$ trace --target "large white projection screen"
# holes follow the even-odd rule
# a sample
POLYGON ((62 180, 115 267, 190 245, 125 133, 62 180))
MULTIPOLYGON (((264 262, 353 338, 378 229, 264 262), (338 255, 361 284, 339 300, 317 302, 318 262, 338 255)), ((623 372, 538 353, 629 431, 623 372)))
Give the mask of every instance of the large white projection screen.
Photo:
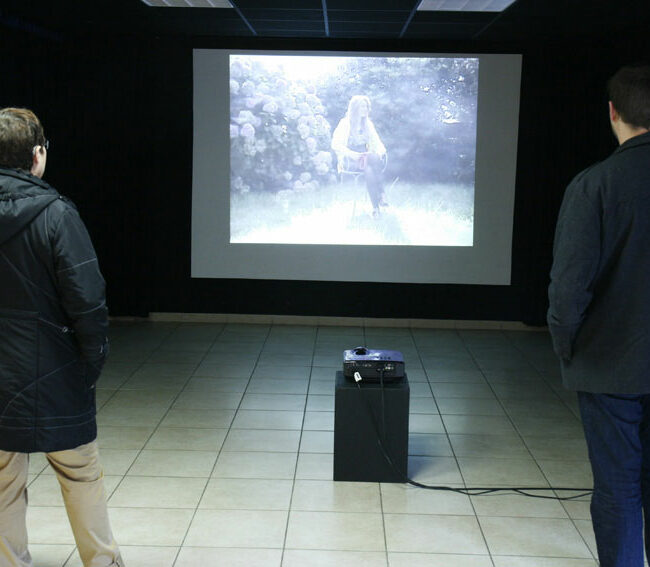
POLYGON ((220 50, 194 50, 194 128, 192 242, 192 277, 314 280, 509 285, 510 274, 521 60, 519 55, 243 52, 220 50))

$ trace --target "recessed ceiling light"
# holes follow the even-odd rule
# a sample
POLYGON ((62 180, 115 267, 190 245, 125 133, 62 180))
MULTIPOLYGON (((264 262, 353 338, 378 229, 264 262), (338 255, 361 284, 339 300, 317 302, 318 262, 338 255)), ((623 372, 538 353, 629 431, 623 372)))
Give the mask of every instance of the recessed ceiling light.
POLYGON ((422 0, 417 11, 458 11, 481 12, 502 12, 517 0, 422 0))
POLYGON ((228 0, 140 0, 145 4, 152 7, 168 7, 191 8, 232 8, 232 6, 228 0))

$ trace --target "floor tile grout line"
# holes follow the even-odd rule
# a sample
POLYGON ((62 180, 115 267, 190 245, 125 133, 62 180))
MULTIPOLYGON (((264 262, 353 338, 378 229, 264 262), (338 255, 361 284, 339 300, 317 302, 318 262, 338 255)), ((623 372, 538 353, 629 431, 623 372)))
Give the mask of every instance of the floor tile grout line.
POLYGON ((382 487, 382 483, 380 482, 375 484, 378 484, 379 499, 380 508, 382 523, 383 534, 384 550, 385 559, 387 567, 390 563, 389 558, 389 551, 386 521, 386 514, 384 510, 383 494, 382 487))
MULTIPOLYGON (((175 402, 185 389, 191 380, 194 373, 200 365, 225 329, 225 325, 223 325, 211 343, 210 347, 205 352, 199 361, 195 365, 194 371, 190 373, 190 374, 181 388, 175 395, 164 413, 153 430, 151 434, 143 444, 138 454, 132 462, 130 466, 124 474, 124 479, 128 474, 128 473, 144 450, 148 443, 158 430, 171 409, 175 402)), ((179 545, 177 554, 172 563, 172 567, 175 565, 182 550, 182 544, 179 545)), ((194 515, 188 524, 188 526, 183 542, 191 525, 194 515)), ((174 331, 183 326, 180 324, 175 327, 174 331)), ((206 482, 206 488, 209 481, 209 476, 206 482)), ((197 503, 197 509, 200 500, 197 503)))
MULTIPOLYGON (((559 501, 568 518, 589 552, 595 560, 597 559, 585 538, 582 532, 577 526, 576 521, 569 512, 564 504, 564 501, 559 501)), ((522 435, 522 439, 538 467, 551 487, 553 486, 547 475, 542 468, 537 462, 537 458, 532 453, 522 435)), ((506 334, 506 337, 509 341, 520 353, 524 354, 510 338, 506 334)), ((544 383, 548 384, 543 374, 538 371, 544 383)), ((558 491, 554 490, 552 493, 559 497, 558 491)), ((566 407, 568 407, 558 394, 558 397, 566 407)))
POLYGON ((62 567, 64 567, 70 563, 73 559, 75 555, 76 549, 76 545, 73 544, 74 546, 67 558, 64 561, 62 565, 62 567))
MULTIPOLYGON (((488 554, 489 559, 493 566, 494 567, 495 564, 489 544, 482 525, 479 518, 474 502, 470 496, 466 495, 467 498, 474 513, 474 518, 479 529, 483 543, 488 554)), ((467 482, 454 448, 450 436, 447 426, 442 418, 442 414, 439 413, 442 426, 445 432, 446 437, 453 455, 460 475, 463 482, 463 486, 467 489, 467 482)), ((458 330, 454 330, 454 334, 459 338, 463 346, 471 356, 465 342, 460 334, 458 330)), ((434 393, 434 400, 440 413, 440 409, 434 393)), ((420 362, 424 368, 421 357, 420 358, 420 362)), ((425 368, 425 375, 429 378, 425 368)))
POLYGON ((309 397, 309 391, 311 383, 314 365, 313 364, 318 341, 319 327, 315 325, 315 332, 312 347, 311 362, 307 386, 307 394, 305 398, 302 421, 296 455, 296 460, 294 467, 291 491, 289 501, 282 546, 280 565, 284 564, 284 558, 286 550, 292 511, 291 508, 293 501, 301 452, 301 448, 305 422, 309 397))
MULTIPOLYGON (((381 487, 381 483, 376 483, 379 493, 380 508, 383 534, 384 554, 387 567, 389 564, 389 558, 388 541, 386 525, 386 517, 383 505, 383 497, 381 487)), ((367 346, 368 344, 367 329, 365 325, 363 327, 363 335, 364 339, 363 346, 367 346)), ((408 447, 407 450, 407 469, 405 473, 408 479, 408 447)), ((386 437, 386 432, 384 428, 383 434, 384 440, 386 437)), ((371 408, 370 405, 368 405, 369 412, 371 408)), ((408 430, 407 432, 407 440, 408 438, 408 430)), ((382 403, 383 401, 383 394, 382 396, 382 403)), ((382 382, 382 388, 384 387, 382 382)), ((409 403, 410 405, 410 398, 409 403)))
MULTIPOLYGON (((224 445, 232 429, 232 425, 241 406, 244 396, 256 367, 271 330, 272 325, 269 325, 261 348, 258 354, 254 365, 249 376, 246 388, 241 395, 238 405, 219 449, 215 460, 208 476, 203 490, 198 500, 185 532, 181 541, 177 555, 171 567, 176 565, 188 536, 190 530, 200 508, 201 501, 205 494, 212 478, 224 445)), ((227 329, 228 324, 224 324, 221 333, 217 336, 206 353, 202 360, 204 360, 212 348, 227 329)), ((187 382, 193 377, 191 375, 187 382)))
MULTIPOLYGON (((175 401, 182 392, 191 378, 192 374, 190 374, 185 383, 172 399, 169 405, 158 422, 154 427, 152 431, 145 441, 143 442, 141 447, 129 466, 124 473, 121 480, 112 492, 111 496, 117 491, 126 478, 129 472, 139 457, 145 449, 146 446, 151 439, 153 437, 173 405, 175 401)), ((148 357, 143 361, 140 367, 144 366, 152 355, 159 350, 161 345, 177 330, 182 327, 182 323, 177 323, 172 329, 161 341, 156 348, 152 350, 148 357)), ((177 559, 181 549, 179 546, 178 552, 175 557, 172 566, 176 563, 177 559)), ((122 389, 122 387, 126 381, 120 386, 118 391, 122 389)), ((216 340, 216 337, 212 343, 213 345, 216 340)), ((108 503, 109 497, 107 497, 107 505, 108 503)), ((199 362, 194 368, 198 367, 199 362)), ((222 326, 221 332, 223 332, 223 328, 222 326)), ((220 335, 217 332, 217 337, 220 335)), ((205 359, 205 353, 203 357, 205 359)))
MULTIPOLYGON (((437 410, 443 430, 445 436, 448 443, 457 468, 463 485, 466 489, 467 484, 458 460, 458 457, 451 442, 450 435, 447 426, 442 418, 439 405, 430 383, 429 375, 423 362, 420 351, 416 343, 416 350, 418 354, 418 358, 423 371, 432 394, 433 400, 437 410)), ((415 340, 411 329, 411 335, 415 343, 415 340)), ((454 334, 458 334, 456 330, 454 330, 454 334)))
MULTIPOLYGON (((148 357, 141 361, 139 365, 129 376, 125 378, 117 389, 113 393, 109 398, 102 406, 103 407, 111 399, 116 396, 119 391, 121 390, 123 385, 141 368, 146 364, 148 357)), ((141 453, 142 449, 141 449, 136 456, 134 460, 121 477, 120 481, 117 484, 112 491, 110 495, 106 494, 106 503, 108 507, 108 501, 112 495, 116 492, 126 477, 128 471, 137 457, 141 453)), ((72 553, 63 565, 64 567, 71 561, 76 549, 76 544, 75 548, 72 553)), ((173 326, 171 331, 167 333, 167 337, 168 336, 181 324, 177 324, 173 326)), ((156 348, 151 351, 149 355, 150 357, 153 352, 155 352, 162 342, 164 342, 164 337, 156 348)), ((99 454, 101 459, 102 448, 99 448, 99 454)), ((151 437, 151 435, 143 445, 143 448, 151 437)), ((98 436, 99 434, 99 428, 98 430, 98 436)), ((103 464, 102 469, 103 471, 103 464)), ((154 430, 155 433, 155 427, 154 430)))
MULTIPOLYGON (((508 420, 522 443, 528 452, 532 460, 546 482, 549 488, 553 486, 552 485, 531 451, 519 429, 504 405, 501 398, 494 388, 492 383, 486 377, 483 369, 477 361, 474 355, 468 347, 466 342, 463 338, 461 333, 459 333, 460 338, 473 361, 483 376, 488 386, 492 392, 508 420)), ((501 330, 495 331, 507 339, 501 330)))
MULTIPOLYGON (((564 407, 566 407, 571 413, 575 415, 574 411, 558 393, 554 387, 547 379, 545 373, 541 371, 533 364, 531 364, 541 378, 543 383, 547 385, 564 407)), ((526 356, 526 353, 520 349, 508 335, 506 335, 510 343, 522 356, 526 356)), ((560 364, 558 360, 558 368, 560 364)))
MULTIPOLYGON (((489 386, 503 410, 505 415, 509 420, 521 441, 530 455, 533 461, 548 484, 548 487, 552 487, 552 484, 537 461, 536 457, 534 456, 519 429, 514 422, 502 402, 502 399, 494 389, 491 381, 485 375, 484 371, 480 364, 477 362, 475 357, 470 348, 468 348, 466 342, 463 341, 472 359, 483 375, 486 382, 489 386)), ((509 337, 503 333, 503 330, 498 332, 511 343, 509 337)), ((479 516, 477 513, 477 521, 479 521, 479 525, 481 525, 479 516)), ((492 553, 490 550, 490 556, 493 562, 492 553)), ((515 345, 512 346, 516 349, 515 345)), ((521 351, 519 351, 522 355, 521 351)))
MULTIPOLYGON (((193 373, 190 374, 181 387, 171 399, 166 409, 154 427, 151 433, 144 442, 138 453, 125 472, 123 477, 126 477, 136 461, 145 449, 146 446, 158 430, 161 424, 169 413, 175 402, 184 390, 191 378, 193 373)), ((182 326, 182 323, 178 323, 174 329, 175 331, 182 326)), ((150 356, 158 350, 159 346, 151 352, 150 356)), ((199 362, 195 364, 195 369, 201 364, 199 362)), ((141 391, 148 391, 145 389, 141 391)), ((173 331, 169 335, 173 334, 173 331)), ((146 361, 142 364, 146 364, 146 361)))
MULTIPOLYGON (((517 426, 512 422, 522 441, 542 475, 547 482, 549 487, 553 487, 552 483, 534 455, 524 437, 517 426)), ((562 519, 569 520, 573 526, 582 541, 593 558, 594 555, 582 533, 571 516, 566 509, 563 503, 561 503, 567 517, 562 519)), ((509 336, 501 331, 510 344, 523 356, 527 358, 525 354, 512 341, 509 336)), ((550 387, 543 374, 532 365, 540 376, 543 382, 550 387)), ((566 406, 566 405, 562 399, 551 386, 551 389, 556 397, 566 406)), ((510 415, 506 410, 504 406, 503 408, 511 422, 512 420, 510 415)), ((500 397, 494 392, 500 403, 501 403, 500 397)), ((558 495, 557 491, 553 490, 553 494, 558 495)))

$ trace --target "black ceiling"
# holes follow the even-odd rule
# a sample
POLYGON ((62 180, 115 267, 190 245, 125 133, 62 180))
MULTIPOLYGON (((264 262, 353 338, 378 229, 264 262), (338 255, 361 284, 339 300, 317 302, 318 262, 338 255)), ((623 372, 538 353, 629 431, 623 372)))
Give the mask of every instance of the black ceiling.
POLYGON ((3 0, 0 4, 0 35, 5 28, 30 34, 64 38, 83 36, 154 36, 190 38, 324 38, 374 40, 420 39, 447 41, 499 42, 546 41, 586 41, 647 36, 650 23, 650 2, 646 0, 518 0, 502 13, 454 12, 422 12, 416 10, 419 0, 231 0, 233 9, 205 8, 152 8, 137 0, 3 0))

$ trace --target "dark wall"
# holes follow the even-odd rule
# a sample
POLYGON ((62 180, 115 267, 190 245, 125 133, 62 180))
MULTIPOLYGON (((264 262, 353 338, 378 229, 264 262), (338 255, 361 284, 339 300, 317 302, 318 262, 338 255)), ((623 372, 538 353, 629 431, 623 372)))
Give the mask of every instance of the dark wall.
POLYGON ((0 107, 12 105, 32 107, 41 118, 52 144, 45 179, 76 202, 91 232, 108 285, 109 305, 113 315, 147 315, 150 311, 283 314, 346 316, 511 320, 543 325, 555 219, 566 183, 582 168, 607 156, 616 146, 608 122, 604 81, 622 64, 635 60, 640 45, 582 45, 454 46, 429 43, 394 44, 393 49, 406 51, 523 52, 523 66, 511 286, 438 285, 244 280, 190 279, 192 132, 192 47, 246 47, 284 49, 386 49, 388 45, 367 43, 272 41, 254 43, 193 41, 147 38, 45 38, 26 33, 5 33, 0 48, 6 80, 0 88, 0 107))

